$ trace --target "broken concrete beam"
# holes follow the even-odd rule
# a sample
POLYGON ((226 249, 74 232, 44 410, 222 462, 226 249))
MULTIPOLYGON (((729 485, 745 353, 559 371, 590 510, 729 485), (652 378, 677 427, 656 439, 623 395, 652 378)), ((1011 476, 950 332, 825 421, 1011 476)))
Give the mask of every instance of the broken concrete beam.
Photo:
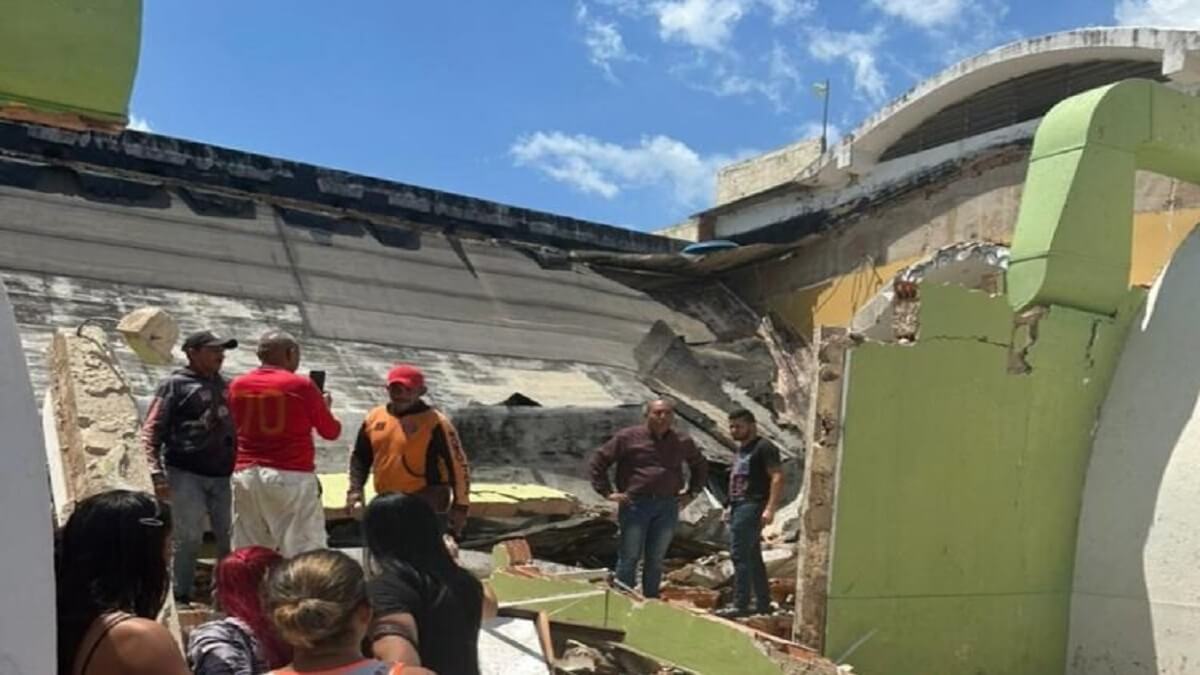
MULTIPOLYGON (((579 500, 569 493, 542 485, 506 483, 476 483, 471 486, 470 517, 499 519, 533 517, 538 516, 563 518, 573 516, 581 510, 579 500)), ((317 475, 322 487, 322 500, 327 520, 339 520, 349 517, 344 508, 345 495, 349 482, 347 473, 329 473, 317 475)), ((376 496, 372 482, 368 481, 364 495, 367 503, 376 496)))
POLYGON ((507 518, 521 516, 571 516, 578 512, 580 507, 579 502, 574 496, 561 491, 539 485, 493 484, 477 484, 472 486, 471 495, 471 516, 482 518, 507 518))
MULTIPOLYGON (((64 474, 67 502, 60 511, 63 518, 67 518, 78 501, 99 493, 115 489, 125 489, 154 493, 149 468, 139 442, 139 413, 124 374, 103 330, 94 326, 82 326, 76 330, 59 329, 55 334, 47 354, 51 376, 49 394, 58 446, 47 448, 47 453, 58 452, 64 474)), ((159 619, 182 645, 182 638, 174 601, 170 593, 159 619)))
POLYGON ((808 415, 809 399, 813 383, 812 373, 806 370, 812 361, 808 345, 783 321, 772 315, 762 317, 757 334, 765 344, 775 365, 776 373, 774 384, 776 402, 773 408, 781 420, 797 428, 803 428, 808 415))
POLYGON ((171 315, 161 308, 148 306, 136 309, 123 317, 117 325, 117 330, 121 333, 129 347, 135 352, 142 361, 154 365, 171 365, 174 361, 172 351, 180 333, 177 323, 171 315))
POLYGON ((841 411, 846 353, 851 343, 845 329, 821 327, 815 332, 813 341, 815 360, 813 371, 818 373, 816 390, 811 397, 807 436, 809 444, 803 487, 797 564, 795 620, 793 634, 795 640, 820 652, 824 647, 830 555, 830 535, 833 525, 833 506, 835 502, 837 467, 840 450, 841 411))
POLYGON ((720 382, 712 378, 682 338, 678 335, 663 321, 656 321, 634 350, 640 376, 652 381, 659 381, 673 388, 686 393, 688 397, 710 402, 726 412, 734 407, 733 401, 724 390, 720 382))
POLYGON ((104 331, 98 327, 86 326, 77 331, 61 329, 56 332, 49 351, 53 408, 60 453, 72 504, 97 493, 119 488, 151 492, 153 488, 147 464, 139 443, 139 418, 137 406, 115 355, 111 349, 104 331))

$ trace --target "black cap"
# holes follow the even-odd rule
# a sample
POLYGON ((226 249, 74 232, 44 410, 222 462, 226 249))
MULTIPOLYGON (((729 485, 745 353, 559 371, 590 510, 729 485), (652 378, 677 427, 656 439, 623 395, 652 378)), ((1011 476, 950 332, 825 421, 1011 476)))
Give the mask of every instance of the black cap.
POLYGON ((238 341, 235 339, 221 337, 208 330, 193 333, 187 336, 183 343, 182 348, 185 352, 194 349, 209 347, 220 347, 224 349, 232 349, 238 347, 238 341))

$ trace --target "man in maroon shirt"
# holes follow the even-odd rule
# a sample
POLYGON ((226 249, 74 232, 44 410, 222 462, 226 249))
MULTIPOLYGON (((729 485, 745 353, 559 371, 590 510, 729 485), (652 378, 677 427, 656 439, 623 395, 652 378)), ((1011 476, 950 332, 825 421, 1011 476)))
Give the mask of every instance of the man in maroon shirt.
POLYGON ((658 597, 662 573, 662 564, 673 536, 681 506, 685 505, 704 488, 707 477, 707 462, 692 440, 673 429, 675 414, 673 401, 659 398, 645 405, 645 424, 620 430, 593 455, 590 470, 593 488, 605 498, 618 504, 619 545, 616 575, 619 582, 630 588, 634 588, 637 566, 644 554, 642 590, 646 598, 658 597), (616 491, 612 488, 608 467, 616 463, 616 491), (683 464, 689 467, 690 479, 684 483, 683 464))
POLYGON ((261 366, 235 379, 229 386, 230 405, 237 428, 238 448, 232 481, 233 493, 232 548, 256 545, 276 549, 286 557, 326 546, 326 534, 319 482, 315 474, 315 448, 312 437, 313 429, 325 440, 336 440, 341 434, 341 423, 330 413, 331 397, 322 393, 311 379, 294 374, 300 363, 300 346, 293 337, 284 332, 269 332, 261 338, 257 352, 261 366))

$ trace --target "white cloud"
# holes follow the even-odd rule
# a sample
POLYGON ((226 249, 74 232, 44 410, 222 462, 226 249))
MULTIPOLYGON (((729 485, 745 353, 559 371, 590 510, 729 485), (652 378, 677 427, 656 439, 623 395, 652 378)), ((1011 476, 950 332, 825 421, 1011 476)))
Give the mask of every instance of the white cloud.
POLYGON ((700 87, 705 90, 720 96, 760 95, 769 101, 777 111, 783 111, 789 108, 789 98, 801 85, 801 73, 792 56, 779 43, 775 43, 764 59, 766 66, 765 73, 761 76, 749 76, 731 69, 722 64, 717 64, 713 70, 713 84, 700 87))
POLYGON ((819 61, 828 63, 840 60, 846 61, 853 70, 855 91, 865 96, 875 103, 885 98, 887 86, 886 80, 879 68, 876 53, 883 41, 884 33, 878 28, 869 33, 851 31, 839 32, 823 28, 809 30, 809 54, 819 61))
POLYGON ((141 132, 152 133, 153 129, 148 120, 135 114, 131 114, 126 128, 132 130, 141 132))
POLYGON ((740 153, 737 158, 720 155, 701 155, 682 142, 663 135, 643 137, 637 144, 625 146, 600 140, 584 134, 570 134, 555 131, 535 133, 519 138, 510 149, 516 165, 534 168, 555 180, 586 193, 613 199, 626 190, 653 187, 667 187, 672 191, 675 201, 681 205, 696 208, 710 203, 717 169, 750 153, 740 153))
POLYGON ((726 50, 737 25, 746 15, 761 8, 770 12, 773 22, 777 25, 785 23, 810 14, 816 7, 816 0, 660 0, 650 5, 659 22, 659 35, 665 41, 676 41, 695 47, 719 52, 726 50))
MULTIPOLYGON (((817 139, 821 137, 822 131, 822 124, 819 120, 807 121, 795 130, 796 135, 801 139, 817 139)), ((833 146, 840 141, 843 135, 840 125, 830 122, 827 129, 826 136, 829 148, 833 146)))
POLYGON ((816 10, 817 0, 760 0, 762 4, 772 11, 772 19, 778 25, 794 19, 809 15, 816 10))
POLYGON ((1200 0, 1119 0, 1115 7, 1115 18, 1121 25, 1138 25, 1175 28, 1200 28, 1200 0))
POLYGON ((591 16, 585 4, 580 4, 577 11, 577 19, 583 26, 585 31, 584 42, 589 51, 590 61, 602 70, 610 80, 617 81, 612 69, 613 62, 638 60, 626 47, 623 38, 616 24, 591 16))
POLYGON ((721 51, 726 47, 736 25, 745 13, 745 0, 675 0, 656 4, 661 38, 665 41, 679 41, 699 48, 721 51))
POLYGON ((923 28, 928 28, 953 22, 961 16, 965 9, 971 4, 970 0, 870 0, 870 3, 886 14, 903 20, 923 28))

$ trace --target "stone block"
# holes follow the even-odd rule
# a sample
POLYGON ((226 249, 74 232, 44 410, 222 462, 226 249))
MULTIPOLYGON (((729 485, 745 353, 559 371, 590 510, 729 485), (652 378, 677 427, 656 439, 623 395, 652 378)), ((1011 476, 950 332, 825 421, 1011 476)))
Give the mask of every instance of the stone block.
POLYGON ((123 317, 117 327, 131 349, 145 362, 154 365, 168 365, 174 362, 172 351, 180 332, 177 323, 171 315, 161 308, 148 306, 136 309, 123 317))

